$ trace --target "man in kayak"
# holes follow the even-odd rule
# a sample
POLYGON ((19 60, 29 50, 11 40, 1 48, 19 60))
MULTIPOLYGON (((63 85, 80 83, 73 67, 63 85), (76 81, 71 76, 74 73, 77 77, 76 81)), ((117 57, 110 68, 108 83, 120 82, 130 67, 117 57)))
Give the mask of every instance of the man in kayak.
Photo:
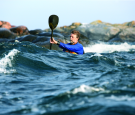
POLYGON ((73 30, 70 35, 70 43, 66 44, 63 43, 55 40, 53 37, 52 40, 50 38, 50 43, 55 44, 57 44, 61 49, 62 47, 63 51, 75 54, 81 54, 79 55, 84 54, 84 50, 82 45, 78 42, 80 36, 80 32, 75 30, 73 30))

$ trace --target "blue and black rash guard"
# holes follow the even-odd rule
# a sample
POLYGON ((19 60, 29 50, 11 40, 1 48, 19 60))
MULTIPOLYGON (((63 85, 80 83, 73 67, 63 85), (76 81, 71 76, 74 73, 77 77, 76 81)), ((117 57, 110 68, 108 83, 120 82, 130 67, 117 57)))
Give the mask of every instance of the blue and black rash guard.
POLYGON ((75 54, 81 54, 79 55, 84 54, 84 50, 82 45, 79 43, 72 45, 70 44, 72 43, 65 44, 61 42, 60 41, 59 47, 63 49, 63 51, 75 54))

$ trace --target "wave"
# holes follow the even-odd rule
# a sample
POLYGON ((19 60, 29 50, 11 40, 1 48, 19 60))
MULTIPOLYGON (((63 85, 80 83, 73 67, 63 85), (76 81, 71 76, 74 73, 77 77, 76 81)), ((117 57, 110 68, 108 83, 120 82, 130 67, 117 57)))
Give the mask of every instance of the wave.
MULTIPOLYGON (((113 108, 117 107, 120 103, 121 107, 127 107, 133 111, 135 106, 134 104, 135 98, 135 97, 127 94, 128 95, 121 95, 117 92, 114 92, 108 89, 109 90, 99 87, 95 87, 83 84, 78 87, 63 93, 57 94, 59 95, 54 95, 40 98, 40 101, 37 102, 37 105, 30 107, 31 111, 34 112, 41 112, 41 110, 43 114, 52 114, 63 113, 70 112, 71 114, 74 110, 75 112, 80 111, 80 110, 85 111, 85 109, 90 109, 91 107, 92 111, 91 112, 89 111, 90 114, 99 112, 100 113, 96 115, 98 115, 102 114, 103 111, 107 113, 111 112, 107 109, 109 108, 113 108), (95 108, 99 107, 98 110, 100 111, 95 110, 95 108), (62 107, 59 107, 60 106, 62 107)), ((119 108, 114 113, 118 111, 122 112, 121 108, 119 108)), ((127 113, 129 112, 128 110, 127 113)))
MULTIPOLYGON (((134 70, 135 66, 134 63, 132 63, 129 61, 133 59, 130 58, 133 58, 133 55, 129 56, 124 56, 125 54, 124 55, 114 53, 117 55, 115 55, 110 52, 121 51, 126 51, 135 50, 135 45, 130 44, 126 43, 120 44, 112 44, 102 43, 98 43, 94 45, 86 47, 84 47, 86 54, 84 55, 78 56, 60 51, 50 50, 45 49, 47 48, 38 47, 35 45, 28 43, 15 43, 14 45, 10 44, 10 51, 8 49, 4 49, 4 45, 2 45, 2 51, 4 51, 3 54, 8 51, 9 53, 2 58, 0 60, 0 73, 14 73, 17 71, 21 72, 24 71, 33 71, 33 70, 39 73, 39 71, 44 73, 45 72, 59 71, 63 72, 74 69, 76 70, 75 68, 81 69, 82 67, 87 70, 88 69, 84 67, 88 64, 94 67, 97 66, 96 69, 99 70, 101 69, 97 67, 100 65, 103 66, 108 66, 108 63, 110 67, 115 66, 119 66, 127 67, 134 70), (22 52, 18 55, 17 60, 14 57, 20 52, 22 52), (88 52, 95 52, 93 53, 87 53, 88 52), (15 63, 15 64, 13 63, 14 61, 15 63), (79 64, 80 66, 77 65, 79 64), (52 59, 53 57, 53 61, 52 59)), ((9 46, 8 43, 7 46, 9 46)), ((128 55, 130 55, 129 52, 128 55)))
POLYGON ((118 101, 135 101, 135 97, 132 97, 128 95, 123 96, 119 96, 111 95, 110 97, 106 97, 106 99, 108 99, 118 101))
POLYGON ((135 45, 127 43, 127 42, 119 44, 112 44, 100 42, 101 43, 97 43, 93 45, 88 45, 90 46, 84 47, 85 54, 86 53, 90 52, 103 53, 111 53, 116 51, 119 52, 125 51, 123 52, 128 52, 132 50, 135 51, 135 45))
POLYGON ((0 60, 0 73, 12 73, 16 72, 16 70, 11 68, 13 67, 12 61, 14 60, 14 56, 18 54, 17 53, 21 52, 16 49, 14 49, 12 50, 6 55, 4 55, 6 56, 1 59, 0 60))
POLYGON ((97 88, 89 86, 82 84, 80 87, 76 88, 71 91, 66 92, 69 94, 85 93, 89 93, 93 92, 106 91, 102 88, 97 88))

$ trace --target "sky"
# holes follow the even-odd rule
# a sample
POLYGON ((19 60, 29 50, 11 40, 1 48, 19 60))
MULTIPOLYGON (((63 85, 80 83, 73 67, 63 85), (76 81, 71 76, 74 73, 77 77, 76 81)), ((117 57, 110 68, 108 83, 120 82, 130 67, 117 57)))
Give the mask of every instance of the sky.
POLYGON ((135 20, 135 0, 0 0, 0 21, 7 21, 12 25, 18 26, 22 25, 26 26, 29 30, 40 29, 48 29, 49 27, 48 22, 49 16, 54 14, 58 16, 59 18, 59 22, 57 27, 68 26, 75 22, 86 23, 90 23, 97 20, 101 20, 101 21, 114 24, 114 23, 118 23, 120 24, 125 22, 129 22, 135 20))

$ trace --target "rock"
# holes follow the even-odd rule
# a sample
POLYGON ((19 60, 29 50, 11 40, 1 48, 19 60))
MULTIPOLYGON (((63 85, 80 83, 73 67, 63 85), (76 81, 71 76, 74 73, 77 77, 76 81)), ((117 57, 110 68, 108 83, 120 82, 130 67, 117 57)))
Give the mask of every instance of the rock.
POLYGON ((131 27, 130 28, 126 28, 121 31, 118 36, 122 41, 135 42, 135 28, 131 27))
POLYGON ((2 38, 13 39, 17 36, 9 30, 5 28, 0 28, 0 38, 2 38))
MULTIPOLYGON (((48 41, 44 42, 39 42, 35 43, 36 45, 47 48, 48 49, 50 49, 50 42, 48 41)), ((51 49, 54 50, 61 50, 62 52, 62 49, 57 46, 59 45, 52 44, 52 45, 51 49)))
POLYGON ((44 31, 40 29, 36 29, 34 30, 30 30, 29 33, 33 35, 35 35, 43 32, 44 31))
MULTIPOLYGON (((61 41, 61 42, 66 43, 65 37, 61 34, 56 32, 53 32, 53 37, 55 40, 61 41)), ((43 36, 45 41, 46 40, 47 41, 50 42, 50 38, 51 38, 51 32, 43 32, 43 33, 38 34, 38 38, 39 38, 39 36, 43 36)), ((41 38, 40 38, 41 39, 41 38)), ((41 41, 41 40, 40 41, 41 41)))
MULTIPOLYGON (((32 42, 39 46, 44 47, 48 49, 50 49, 50 44, 51 32, 45 32, 35 35, 38 37, 32 42)), ((53 38, 58 41, 65 43, 67 43, 67 41, 66 41, 64 36, 62 34, 55 32, 53 32, 53 38)), ((52 45, 52 49, 55 50, 62 50, 56 45, 52 45)))
MULTIPOLYGON (((70 41, 70 35, 72 30, 78 30, 81 34, 79 41, 84 47, 88 45, 98 41, 111 42, 124 42, 126 41, 131 42, 135 42, 135 21, 128 22, 121 24, 113 24, 102 22, 101 20, 97 20, 88 24, 83 24, 78 22, 72 23, 72 24, 68 26, 58 27, 53 31, 53 38, 54 36, 55 40, 59 40, 61 42, 65 43, 69 43, 70 41)), ((50 49, 50 41, 49 43, 51 36, 51 29, 47 29, 43 31, 44 30, 39 29, 31 30, 29 31, 26 26, 12 26, 8 22, 0 21, 0 42, 15 42, 15 40, 17 40, 21 42, 24 41, 28 41, 36 44, 43 47, 50 49), (15 38, 17 35, 22 36, 16 39, 15 38), (6 29, 6 28, 10 28, 10 29, 6 29), (9 27, 11 26, 11 28, 9 27)), ((60 50, 60 48, 56 45, 52 45, 52 49, 56 50, 60 50)))
POLYGON ((10 29, 12 27, 8 26, 10 25, 4 24, 3 23, 2 28, 10 29))
POLYGON ((29 31, 26 26, 19 26, 15 27, 9 28, 11 29, 9 30, 17 34, 18 35, 22 36, 23 35, 28 35, 29 33, 29 31))
POLYGON ((79 22, 74 22, 76 23, 72 23, 72 26, 80 26, 82 24, 79 22))
POLYGON ((122 39, 121 39, 117 36, 114 38, 113 38, 107 42, 123 42, 122 39))
POLYGON ((32 42, 34 43, 41 42, 50 41, 50 37, 42 36, 37 36, 37 38, 32 42))
POLYGON ((3 23, 0 21, 0 27, 1 27, 3 23))
POLYGON ((3 28, 10 29, 11 28, 11 24, 8 22, 4 21, 0 21, 0 27, 3 28))
POLYGON ((33 35, 27 35, 23 36, 17 39, 19 42, 25 41, 34 42, 32 41, 36 40, 37 36, 33 35))
POLYGON ((89 24, 94 25, 101 24, 103 22, 101 20, 97 20, 92 22, 89 24))
MULTIPOLYGON (((101 20, 97 20, 97 21, 92 22, 88 24, 74 23, 68 26, 58 27, 53 31, 59 33, 63 35, 66 42, 69 41, 69 36, 72 30, 76 30, 80 31, 81 35, 80 39, 80 43, 82 43, 85 47, 88 44, 99 41, 108 42, 122 42, 126 41, 131 42, 135 42, 135 37, 134 39, 135 33, 134 35, 135 30, 134 29, 135 25, 135 21, 128 22, 121 24, 114 24, 102 22, 101 20)), ((48 32, 52 30, 48 29, 47 29, 48 32)))
POLYGON ((17 27, 15 25, 11 25, 11 29, 13 27, 17 27))
MULTIPOLYGON (((41 36, 47 36, 51 38, 51 32, 43 32, 41 33, 36 35, 41 36)), ((63 39, 65 37, 61 34, 56 32, 53 32, 53 37, 58 37, 63 39)))
MULTIPOLYGON (((53 31, 58 32, 65 34, 70 34, 71 31, 75 29, 79 26, 82 25, 81 23, 77 22, 73 23, 71 25, 67 26, 58 27, 53 31)), ((47 32, 48 32, 51 30, 49 29, 44 30, 47 32)))
POLYGON ((93 22, 89 24, 84 24, 80 26, 77 28, 75 29, 81 32, 80 33, 87 37, 88 38, 90 39, 88 40, 100 41, 104 41, 106 42, 115 37, 121 30, 118 28, 114 27, 107 23, 107 24, 100 21, 95 21, 97 22, 93 22))
POLYGON ((117 40, 119 40, 123 42, 127 42, 125 41, 131 42, 135 42, 135 32, 134 23, 135 21, 131 21, 133 22, 127 22, 123 24, 113 24, 114 27, 115 25, 115 27, 120 29, 121 30, 119 34, 115 37, 115 39, 118 38, 117 40))
POLYGON ((75 29, 77 27, 75 26, 70 26, 70 29, 75 29))
POLYGON ((135 21, 133 21, 129 22, 123 23, 123 25, 131 27, 135 27, 135 21))

